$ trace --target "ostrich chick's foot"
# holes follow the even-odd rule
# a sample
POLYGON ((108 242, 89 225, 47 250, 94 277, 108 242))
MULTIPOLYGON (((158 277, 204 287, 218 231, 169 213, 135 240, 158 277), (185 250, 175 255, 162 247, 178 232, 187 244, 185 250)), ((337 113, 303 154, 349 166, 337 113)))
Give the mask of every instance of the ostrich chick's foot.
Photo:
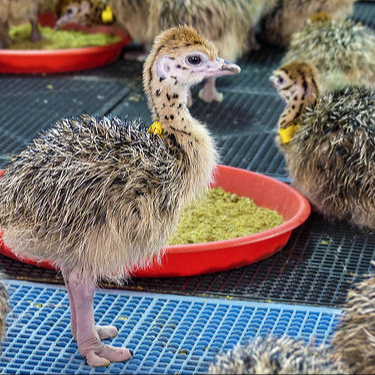
POLYGON ((42 40, 42 36, 38 27, 38 22, 35 20, 31 20, 32 30, 30 36, 30 41, 33 42, 38 42, 36 41, 42 40))
POLYGON ((131 351, 125 348, 118 348, 101 343, 103 339, 116 336, 118 333, 117 328, 112 326, 95 326, 93 301, 95 289, 95 279, 90 280, 84 279, 78 269, 70 271, 63 270, 63 274, 69 297, 71 312, 71 320, 72 332, 77 341, 79 350, 82 356, 85 357, 89 365, 94 367, 103 366, 107 366, 112 362, 121 362, 129 359, 134 355, 131 351))
POLYGON ((216 101, 221 102, 223 99, 223 94, 218 92, 216 89, 215 82, 215 77, 210 77, 206 79, 206 82, 203 88, 199 92, 199 97, 204 101, 210 103, 208 102, 216 101))

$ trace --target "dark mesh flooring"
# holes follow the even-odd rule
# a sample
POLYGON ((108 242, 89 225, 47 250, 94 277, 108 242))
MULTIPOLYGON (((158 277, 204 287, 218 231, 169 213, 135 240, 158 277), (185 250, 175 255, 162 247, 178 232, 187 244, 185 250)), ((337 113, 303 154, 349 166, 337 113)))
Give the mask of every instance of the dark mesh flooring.
MULTIPOLYGON (((294 231, 286 247, 271 258, 246 267, 212 274, 178 278, 133 279, 123 288, 128 289, 192 295, 226 297, 242 299, 335 306, 344 304, 348 288, 371 270, 371 260, 375 260, 375 234, 359 230, 345 223, 333 223, 314 213, 303 226, 294 231)), ((69 74, 13 76, 0 76, 0 167, 4 167, 10 154, 19 152, 35 136, 61 118, 83 113, 119 115, 149 123, 150 117, 141 84, 142 63, 121 60, 109 66, 88 71, 69 74)), ((284 105, 268 82, 269 74, 278 66, 283 53, 263 46, 261 50, 252 53, 239 62, 243 71, 238 76, 219 79, 217 87, 224 93, 224 102, 207 104, 196 98, 199 87, 193 90, 194 105, 191 110, 194 116, 206 122, 216 139, 221 155, 221 163, 255 171, 289 182, 283 158, 274 144, 275 126, 284 105)), ((57 272, 30 266, 0 255, 0 261, 9 278, 61 283, 62 279, 57 272)), ((375 3, 361 2, 356 4, 354 18, 375 29, 375 3)))

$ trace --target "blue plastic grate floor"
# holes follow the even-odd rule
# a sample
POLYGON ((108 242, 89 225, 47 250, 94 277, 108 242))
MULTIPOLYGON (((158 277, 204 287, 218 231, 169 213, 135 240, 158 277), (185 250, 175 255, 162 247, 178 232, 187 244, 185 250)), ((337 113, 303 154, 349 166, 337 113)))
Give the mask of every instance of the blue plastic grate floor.
POLYGON ((134 292, 110 291, 98 291, 95 296, 95 311, 96 321, 101 325, 114 324, 119 330, 119 335, 110 342, 115 346, 125 346, 134 351, 134 357, 126 363, 113 363, 107 368, 102 367, 94 369, 88 366, 77 350, 77 346, 70 332, 70 319, 68 295, 63 287, 19 281, 7 281, 10 297, 11 311, 8 316, 7 338, 3 341, 3 352, 0 358, 0 372, 4 374, 101 374, 174 374, 178 373, 191 374, 207 372, 209 365, 218 353, 231 349, 238 343, 245 343, 257 336, 270 334, 278 336, 287 335, 318 344, 328 344, 342 311, 334 309, 282 304, 262 303, 134 292))

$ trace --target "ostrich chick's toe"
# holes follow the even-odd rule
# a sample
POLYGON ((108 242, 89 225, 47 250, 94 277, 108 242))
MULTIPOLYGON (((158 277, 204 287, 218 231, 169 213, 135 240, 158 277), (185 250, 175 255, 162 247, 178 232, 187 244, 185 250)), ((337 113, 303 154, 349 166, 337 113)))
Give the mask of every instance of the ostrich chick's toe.
POLYGON ((116 336, 118 333, 117 328, 112 326, 95 326, 93 312, 94 308, 93 303, 93 298, 96 284, 94 278, 91 280, 82 280, 81 274, 76 269, 71 272, 67 271, 63 271, 64 278, 69 296, 71 308, 71 327, 73 335, 77 340, 79 351, 86 359, 88 364, 94 367, 107 366, 112 362, 121 362, 130 359, 133 355, 131 351, 125 348, 117 348, 109 345, 105 345, 101 340, 116 336))

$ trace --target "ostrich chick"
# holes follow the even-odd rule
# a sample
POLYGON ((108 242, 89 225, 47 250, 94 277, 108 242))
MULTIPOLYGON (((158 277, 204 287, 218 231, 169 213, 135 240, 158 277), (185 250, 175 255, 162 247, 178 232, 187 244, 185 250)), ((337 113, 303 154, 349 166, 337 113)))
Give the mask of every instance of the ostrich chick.
POLYGON ((277 5, 262 19, 262 37, 270 44, 285 48, 290 44, 292 34, 303 28, 310 17, 319 12, 326 12, 333 15, 333 19, 342 20, 352 14, 356 0, 279 0, 277 5))
POLYGON ((375 92, 366 87, 351 87, 321 95, 318 84, 316 68, 310 63, 302 62, 292 62, 278 69, 270 79, 287 104, 278 124, 279 134, 276 139, 280 149, 284 156, 293 183, 311 202, 316 208, 329 218, 347 220, 359 226, 375 229, 375 92))
POLYGON ((309 61, 319 68, 320 82, 323 91, 331 91, 349 85, 361 85, 375 87, 375 36, 373 31, 368 28, 350 20, 344 21, 333 20, 331 15, 324 13, 318 13, 309 19, 309 20, 302 30, 293 34, 291 42, 287 52, 283 60, 283 64, 295 60, 309 61))
POLYGON ((238 345, 234 350, 219 355, 211 365, 209 369, 209 374, 375 374, 375 277, 372 275, 356 285, 354 290, 349 291, 343 314, 340 318, 340 323, 337 328, 330 345, 317 347, 286 337, 278 338, 270 337, 259 337, 255 341, 242 346, 238 345))
POLYGON ((340 374, 349 373, 348 369, 345 364, 334 360, 330 355, 328 348, 322 346, 317 348, 311 345, 307 345, 302 341, 297 341, 289 337, 276 338, 269 336, 267 337, 259 337, 252 342, 245 345, 239 345, 232 350, 217 356, 214 362, 210 365, 209 374, 340 374))
POLYGON ((91 26, 105 24, 110 24, 114 22, 114 15, 106 0, 56 0, 55 5, 55 12, 58 18, 56 24, 56 28, 60 28, 67 24, 73 23, 84 26, 91 26))
POLYGON ((240 68, 219 58, 214 45, 201 37, 194 29, 180 26, 166 31, 156 38, 152 50, 145 63, 143 81, 154 123, 150 129, 162 130, 162 136, 149 132, 137 125, 115 118, 96 118, 87 116, 77 119, 65 119, 32 143, 11 162, 0 182, 0 223, 4 230, 4 241, 20 255, 38 259, 49 259, 61 268, 70 300, 72 333, 77 340, 79 350, 91 366, 105 366, 114 361, 122 361, 131 357, 130 350, 104 345, 100 340, 117 335, 116 327, 94 327, 93 298, 97 277, 115 280, 128 275, 134 268, 149 265, 153 256, 159 254, 176 223, 183 204, 206 191, 212 181, 217 155, 212 138, 205 126, 191 116, 185 104, 188 88, 207 77, 239 73, 240 68))
POLYGON ((332 341, 334 358, 338 361, 345 362, 353 374, 375 374, 375 276, 373 275, 356 285, 354 289, 349 292, 343 315, 339 327, 334 336, 332 341))
POLYGON ((9 28, 12 23, 16 22, 29 21, 31 24, 32 29, 31 31, 30 40, 34 42, 40 40, 42 37, 38 28, 38 19, 40 12, 50 10, 51 6, 51 0, 0 0, 0 49, 8 47, 13 43, 9 35, 9 28))

